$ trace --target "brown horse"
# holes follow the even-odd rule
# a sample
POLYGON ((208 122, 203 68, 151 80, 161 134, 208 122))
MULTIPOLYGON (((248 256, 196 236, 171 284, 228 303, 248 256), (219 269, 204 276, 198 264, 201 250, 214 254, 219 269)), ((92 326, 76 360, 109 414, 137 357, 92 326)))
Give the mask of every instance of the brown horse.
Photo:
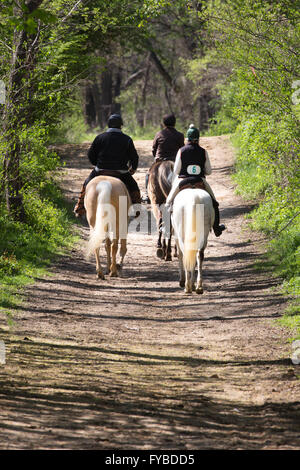
POLYGON ((118 269, 122 268, 127 249, 128 217, 128 209, 131 203, 130 197, 126 187, 123 182, 116 178, 108 176, 99 176, 94 178, 88 183, 84 201, 87 219, 90 229, 90 237, 87 252, 88 255, 95 253, 96 261, 96 270, 98 278, 103 279, 105 278, 101 267, 99 253, 101 244, 105 243, 107 259, 107 273, 111 276, 118 276, 118 269), (119 240, 120 242, 120 253, 121 260, 119 265, 117 265, 116 258, 118 250, 119 240))
MULTIPOLYGON (((164 204, 172 186, 172 179, 174 164, 174 162, 169 160, 164 160, 153 163, 149 170, 148 191, 149 198, 151 202, 152 210, 155 217, 159 234, 157 244, 157 256, 162 259, 168 261, 172 260, 171 251, 171 226, 167 237, 163 232, 163 221, 162 204, 164 204)), ((177 256, 176 246, 174 256, 177 256)))

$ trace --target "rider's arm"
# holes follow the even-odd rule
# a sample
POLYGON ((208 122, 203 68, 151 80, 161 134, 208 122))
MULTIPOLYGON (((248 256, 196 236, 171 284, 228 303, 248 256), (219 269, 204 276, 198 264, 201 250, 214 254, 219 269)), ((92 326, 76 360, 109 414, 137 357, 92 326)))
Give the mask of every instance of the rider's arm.
POLYGON ((133 142, 131 138, 130 137, 128 144, 128 148, 129 158, 128 160, 130 164, 132 170, 134 171, 137 169, 139 160, 139 157, 133 142))
POLYGON ((177 153, 174 165, 173 173, 175 177, 176 176, 179 175, 181 170, 181 150, 179 149, 177 153))
POLYGON ((152 154, 154 158, 156 157, 156 153, 158 148, 158 135, 156 135, 153 142, 152 149, 152 154))
POLYGON ((205 149, 205 154, 206 158, 205 162, 205 166, 204 171, 205 169, 205 175, 210 175, 212 172, 211 164, 210 161, 209 156, 207 151, 205 149))
POLYGON ((92 143, 88 152, 88 158, 92 165, 96 166, 97 162, 97 159, 99 151, 99 136, 97 136, 92 143))

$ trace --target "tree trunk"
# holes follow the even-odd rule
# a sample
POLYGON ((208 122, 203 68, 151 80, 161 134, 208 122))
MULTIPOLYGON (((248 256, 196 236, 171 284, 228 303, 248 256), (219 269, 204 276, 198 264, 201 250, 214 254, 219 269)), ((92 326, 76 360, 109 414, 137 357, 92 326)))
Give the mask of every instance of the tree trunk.
POLYGON ((102 73, 101 82, 101 118, 100 124, 103 129, 107 124, 108 119, 111 114, 112 110, 112 88, 113 84, 112 77, 112 73, 110 70, 106 70, 102 73))
POLYGON ((88 80, 86 83, 83 90, 83 110, 85 123, 91 128, 95 128, 95 127, 99 126, 101 118, 101 113, 100 109, 101 103, 101 97, 99 87, 97 82, 88 80))
POLYGON ((146 67, 144 80, 142 92, 142 114, 143 118, 142 119, 142 127, 146 127, 147 112, 146 108, 147 90, 151 65, 150 58, 150 53, 148 56, 147 63, 147 67, 146 67))
MULTIPOLYGON (((7 148, 4 160, 4 188, 6 203, 8 211, 16 220, 25 221, 25 213, 21 191, 23 185, 20 173, 20 155, 21 149, 20 136, 20 130, 24 125, 29 126, 33 123, 32 99, 34 83, 32 79, 38 47, 39 31, 35 35, 30 35, 24 30, 20 31, 16 31, 14 40, 15 48, 12 58, 6 104, 4 114, 4 133, 7 143, 7 148)), ((25 2, 30 14, 42 4, 43 0, 31 0, 25 2)))
POLYGON ((94 98, 92 88, 92 84, 88 81, 84 87, 83 94, 83 109, 85 124, 91 128, 95 127, 96 123, 96 116, 94 98))

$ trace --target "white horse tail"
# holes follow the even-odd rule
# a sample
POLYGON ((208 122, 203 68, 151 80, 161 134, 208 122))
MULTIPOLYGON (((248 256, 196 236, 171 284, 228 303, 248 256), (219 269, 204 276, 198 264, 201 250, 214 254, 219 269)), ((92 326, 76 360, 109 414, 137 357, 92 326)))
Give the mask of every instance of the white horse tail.
POLYGON ((91 230, 88 244, 87 251, 88 256, 92 254, 96 249, 100 248, 101 244, 106 238, 110 238, 110 232, 114 232, 116 223, 115 210, 111 202, 111 198, 112 186, 109 181, 100 181, 96 187, 97 194, 97 200, 96 221, 93 230, 91 230))
POLYGON ((194 271, 196 264, 196 257, 198 248, 197 243, 197 221, 196 206, 193 204, 185 208, 184 213, 184 225, 183 229, 184 233, 184 240, 183 261, 183 265, 185 270, 190 271, 194 271))

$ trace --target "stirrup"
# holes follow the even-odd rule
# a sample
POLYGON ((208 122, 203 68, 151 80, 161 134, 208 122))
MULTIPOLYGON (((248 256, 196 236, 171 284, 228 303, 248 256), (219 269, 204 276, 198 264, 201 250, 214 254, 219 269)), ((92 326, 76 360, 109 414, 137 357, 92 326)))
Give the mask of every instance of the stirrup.
POLYGON ((151 202, 148 195, 146 195, 141 198, 141 202, 145 204, 150 204, 151 202))
POLYGON ((86 213, 85 207, 81 205, 78 205, 78 203, 75 207, 73 213, 74 211, 75 217, 80 218, 84 217, 86 213))
POLYGON ((217 227, 213 229, 216 237, 219 237, 226 228, 225 225, 222 224, 217 227))

